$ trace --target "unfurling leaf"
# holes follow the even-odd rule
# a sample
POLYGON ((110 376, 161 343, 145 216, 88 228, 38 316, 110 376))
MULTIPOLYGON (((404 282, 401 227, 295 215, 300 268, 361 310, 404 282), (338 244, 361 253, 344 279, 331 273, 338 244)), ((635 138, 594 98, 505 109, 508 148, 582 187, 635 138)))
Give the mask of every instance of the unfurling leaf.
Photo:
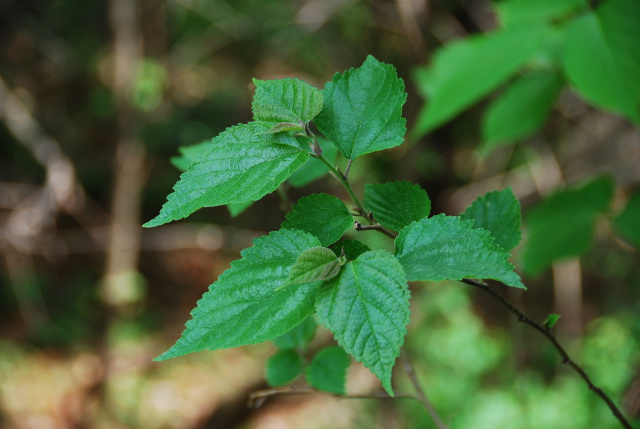
POLYGON ((297 259, 290 272, 286 285, 293 285, 328 280, 338 275, 340 268, 340 263, 334 252, 327 248, 323 247, 314 247, 303 252, 297 259))

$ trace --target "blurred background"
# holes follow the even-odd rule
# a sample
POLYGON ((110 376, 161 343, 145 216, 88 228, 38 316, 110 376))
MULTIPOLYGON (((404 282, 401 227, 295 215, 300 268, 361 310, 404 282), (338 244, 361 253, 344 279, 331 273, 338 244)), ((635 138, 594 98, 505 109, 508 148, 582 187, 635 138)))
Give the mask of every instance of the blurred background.
MULTIPOLYGON (((252 78, 298 77, 321 88, 336 72, 359 66, 369 54, 396 67, 409 92, 404 114, 412 131, 425 101, 416 88, 416 70, 429 64, 433 51, 442 45, 498 26, 494 5, 483 0, 164 0, 0 0, 0 427, 8 429, 129 428, 425 428, 436 427, 419 403, 411 399, 340 399, 322 394, 270 397, 258 408, 247 408, 248 393, 264 388, 264 362, 276 350, 271 343, 222 351, 199 353, 160 363, 151 362, 178 338, 192 308, 207 288, 256 237, 278 228, 285 215, 277 195, 269 195, 233 219, 226 207, 199 210, 187 220, 144 231, 139 226, 156 215, 180 173, 170 162, 180 147, 212 138, 229 126, 251 120, 252 78)), ((406 345, 430 400, 448 425, 461 428, 615 428, 620 424, 577 375, 561 364, 549 342, 513 318, 487 295, 459 283, 413 284, 412 317, 406 345)), ((527 214, 559 188, 577 186, 600 174, 616 183, 607 216, 615 218, 640 186, 640 133, 630 120, 586 105, 573 91, 563 90, 542 130, 516 144, 481 153, 480 117, 488 101, 482 101, 443 126, 398 148, 357 159, 350 176, 360 193, 364 183, 403 179, 418 183, 431 195, 434 213, 458 214, 482 193, 511 186, 527 214)), ((495 287, 540 323, 551 313, 562 314, 556 332, 572 355, 637 425, 640 406, 640 257, 635 244, 617 236, 603 213, 582 256, 553 261, 549 268, 524 279, 528 292, 495 287)), ((382 390, 377 379, 355 362, 349 371, 348 394, 374 396, 382 390)), ((314 191, 346 196, 337 184, 328 178, 286 190, 291 201, 314 191)), ((400 369, 394 378, 397 393, 413 394, 412 386, 400 369)), ((331 345, 331 336, 321 329, 313 342, 331 345)), ((373 232, 366 238, 371 245, 390 246, 373 232)), ((523 251, 519 247, 513 256, 517 266, 523 251)))

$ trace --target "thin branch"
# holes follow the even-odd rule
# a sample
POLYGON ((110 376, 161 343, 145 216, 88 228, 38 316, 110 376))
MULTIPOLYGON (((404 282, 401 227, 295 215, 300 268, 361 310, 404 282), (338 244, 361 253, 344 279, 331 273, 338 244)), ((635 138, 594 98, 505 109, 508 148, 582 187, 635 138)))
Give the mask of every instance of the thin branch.
POLYGON ((356 221, 354 223, 354 227, 356 231, 362 231, 373 230, 381 232, 391 238, 394 239, 397 237, 397 233, 390 231, 383 227, 379 224, 367 225, 362 225, 360 222, 356 221))
POLYGON ((471 279, 463 279, 462 282, 482 290, 487 293, 507 307, 510 311, 518 317, 518 321, 527 324, 539 332, 548 339, 560 355, 562 359, 562 363, 574 369, 582 378, 587 384, 589 389, 599 396, 608 406, 613 414, 626 429, 631 429, 633 428, 615 404, 603 390, 595 386, 582 367, 573 361, 565 350, 559 343, 557 339, 551 331, 528 317, 504 297, 495 291, 488 285, 482 282, 471 279))
POLYGON ((277 387, 250 392, 247 404, 248 408, 259 408, 269 397, 278 396, 306 395, 317 394, 333 397, 337 399, 411 399, 421 401, 417 396, 408 394, 397 394, 393 397, 389 396, 386 392, 376 392, 364 395, 343 395, 307 388, 298 388, 295 386, 286 386, 282 387, 277 387))
POLYGON ((410 379, 417 393, 418 398, 439 429, 448 429, 448 427, 441 419, 432 403, 428 399, 423 389, 413 366, 409 360, 403 348, 401 351, 401 357, 405 371, 410 379))

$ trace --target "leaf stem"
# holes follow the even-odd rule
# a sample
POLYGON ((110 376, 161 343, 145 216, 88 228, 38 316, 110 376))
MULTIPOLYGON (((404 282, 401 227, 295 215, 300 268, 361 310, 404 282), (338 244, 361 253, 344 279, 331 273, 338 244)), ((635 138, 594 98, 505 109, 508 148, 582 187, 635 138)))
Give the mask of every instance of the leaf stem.
POLYGON ((391 238, 394 239, 396 238, 398 234, 389 230, 388 230, 377 223, 370 225, 363 225, 359 222, 356 221, 354 225, 356 231, 375 230, 381 232, 391 238))
POLYGON ((439 429, 448 429, 448 427, 441 419, 432 403, 428 399, 423 389, 413 366, 407 356, 403 348, 400 355, 403 362, 403 366, 417 393, 418 398, 439 429))
POLYGON ((517 316, 519 322, 525 323, 539 332, 548 339, 560 355, 562 359, 562 363, 569 366, 577 372, 586 383, 590 389, 604 401, 608 406, 613 414, 626 429, 631 429, 633 428, 616 405, 603 390, 596 386, 588 376, 582 367, 572 360, 564 348, 559 343, 557 339, 551 331, 528 317, 504 297, 494 290, 488 285, 482 282, 471 279, 463 279, 462 282, 482 290, 487 293, 507 307, 511 312, 517 316))
MULTIPOLYGON (((312 153, 311 156, 323 162, 329 169, 332 174, 343 186, 349 195, 357 211, 361 213, 367 219, 370 224, 375 223, 367 216, 367 212, 368 213, 359 199, 355 193, 348 180, 347 175, 341 172, 338 167, 334 166, 324 155, 316 153, 312 153)), ((347 167, 347 173, 350 166, 350 162, 347 167)))

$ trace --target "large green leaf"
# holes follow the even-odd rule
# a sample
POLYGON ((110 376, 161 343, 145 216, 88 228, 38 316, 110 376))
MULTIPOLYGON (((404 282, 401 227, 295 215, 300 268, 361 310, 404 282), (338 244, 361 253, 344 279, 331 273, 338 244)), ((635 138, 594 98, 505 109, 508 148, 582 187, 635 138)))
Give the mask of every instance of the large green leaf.
POLYGON ((474 228, 483 228, 490 231, 495 240, 494 243, 498 245, 509 253, 521 240, 521 206, 510 187, 501 191, 494 191, 477 198, 465 211, 461 218, 464 219, 472 219, 474 222, 474 228))
POLYGON ((510 143, 527 136, 539 129, 544 123, 563 85, 563 80, 558 74, 552 71, 540 71, 523 76, 512 83, 500 97, 496 98, 486 111, 482 123, 484 145, 483 149, 487 150, 502 144, 510 143))
POLYGON ((383 226, 392 230, 398 231, 411 223, 429 215, 431 207, 431 203, 427 194, 420 186, 411 183, 407 181, 398 181, 389 183, 375 184, 365 184, 364 205, 367 211, 372 212, 375 220, 383 226))
POLYGON ((287 285, 293 285, 328 280, 338 275, 341 266, 338 258, 331 249, 323 247, 314 247, 303 252, 298 258, 291 270, 288 278, 287 285))
POLYGON ((393 255, 385 251, 380 250, 363 253, 354 261, 346 264, 338 277, 326 282, 318 296, 317 307, 317 315, 321 323, 331 330, 339 344, 351 355, 380 379, 385 390, 393 396, 391 384, 392 369, 403 343, 409 318, 409 300, 410 294, 402 267, 393 255))
POLYGON ((588 5, 586 0, 509 0, 495 3, 500 18, 504 25, 515 27, 533 23, 548 22, 566 17, 582 9, 586 9, 588 5))
POLYGON ((297 204, 293 206, 292 211, 286 215, 286 220, 282 225, 283 228, 297 229, 311 233, 319 239, 323 246, 328 246, 338 240, 353 223, 352 217, 344 203, 336 197, 325 194, 312 194, 298 200, 297 204))
POLYGON ((288 384, 300 375, 302 371, 302 360, 299 354, 295 350, 287 349, 285 350, 281 350, 269 358, 266 365, 266 381, 271 386, 282 386, 288 384))
POLYGON ((540 26, 510 29, 483 35, 474 36, 449 44, 438 50, 431 64, 427 68, 419 69, 415 76, 418 88, 427 99, 427 103, 419 115, 413 134, 418 137, 441 125, 491 92, 507 79, 524 63, 536 54, 547 33, 547 28, 540 26))
POLYGON ((570 28, 565 48, 564 65, 569 80, 587 100, 599 106, 619 113, 640 124, 640 49, 640 2, 636 0, 613 0, 604 2, 596 12, 588 13, 574 21, 570 28))
POLYGON ((556 260, 580 255, 587 251, 591 245, 598 215, 608 210, 614 190, 614 185, 611 179, 604 177, 596 179, 581 187, 566 189, 551 196, 534 208, 530 210, 525 219, 525 224, 528 234, 528 238, 523 256, 523 265, 525 273, 532 275, 540 274, 556 260))
POLYGON ((226 270, 209 288, 191 314, 192 318, 186 325, 186 329, 173 347, 155 360, 163 360, 203 350, 212 350, 242 346, 273 339, 285 333, 302 322, 305 318, 313 312, 316 295, 320 282, 301 285, 292 285, 277 291, 286 281, 292 266, 301 254, 307 249, 319 246, 319 241, 310 234, 296 230, 280 230, 254 240, 254 246, 241 252, 242 259, 233 262, 230 269, 226 270))
POLYGON ((241 203, 258 199, 274 190, 309 158, 308 152, 301 150, 296 140, 285 133, 275 134, 264 134, 269 128, 269 124, 255 122, 231 127, 213 140, 208 151, 200 156, 181 176, 158 216, 144 225, 146 227, 158 226, 171 221, 183 218, 203 207, 211 207, 231 203, 241 203))
POLYGON ((519 276, 513 271, 514 267, 507 261, 509 254, 494 243, 489 231, 482 229, 473 229, 473 222, 447 216, 441 214, 430 218, 425 218, 408 226, 401 231, 395 242, 396 254, 406 273, 409 281, 422 281, 460 280, 464 278, 485 278, 498 280, 507 285, 524 288, 519 276))
POLYGON ((626 207, 620 215, 614 220, 614 224, 617 230, 621 233, 623 237, 627 239, 638 248, 640 248, 640 193, 635 193, 629 200, 626 207))
MULTIPOLYGON (((301 122, 308 123, 319 113, 323 105, 323 99, 322 94, 318 89, 307 83, 298 79, 286 78, 282 79, 264 81, 253 79, 256 89, 252 105, 253 116, 256 121, 270 121, 284 123, 292 123, 291 126, 301 122)), ((282 130, 288 128, 280 126, 282 130)))
POLYGON ((394 66, 377 61, 373 56, 369 56, 360 68, 347 70, 344 74, 336 74, 331 82, 327 82, 323 91, 324 99, 324 107, 314 122, 320 131, 337 146, 347 159, 353 159, 364 154, 391 148, 399 145, 403 142, 406 131, 405 120, 402 116, 402 107, 406 100, 403 80, 398 78, 394 66))
POLYGON ((328 347, 321 350, 315 355, 305 371, 305 376, 309 384, 314 388, 325 391, 342 395, 345 395, 346 374, 351 362, 350 358, 342 348, 338 347, 328 347))

